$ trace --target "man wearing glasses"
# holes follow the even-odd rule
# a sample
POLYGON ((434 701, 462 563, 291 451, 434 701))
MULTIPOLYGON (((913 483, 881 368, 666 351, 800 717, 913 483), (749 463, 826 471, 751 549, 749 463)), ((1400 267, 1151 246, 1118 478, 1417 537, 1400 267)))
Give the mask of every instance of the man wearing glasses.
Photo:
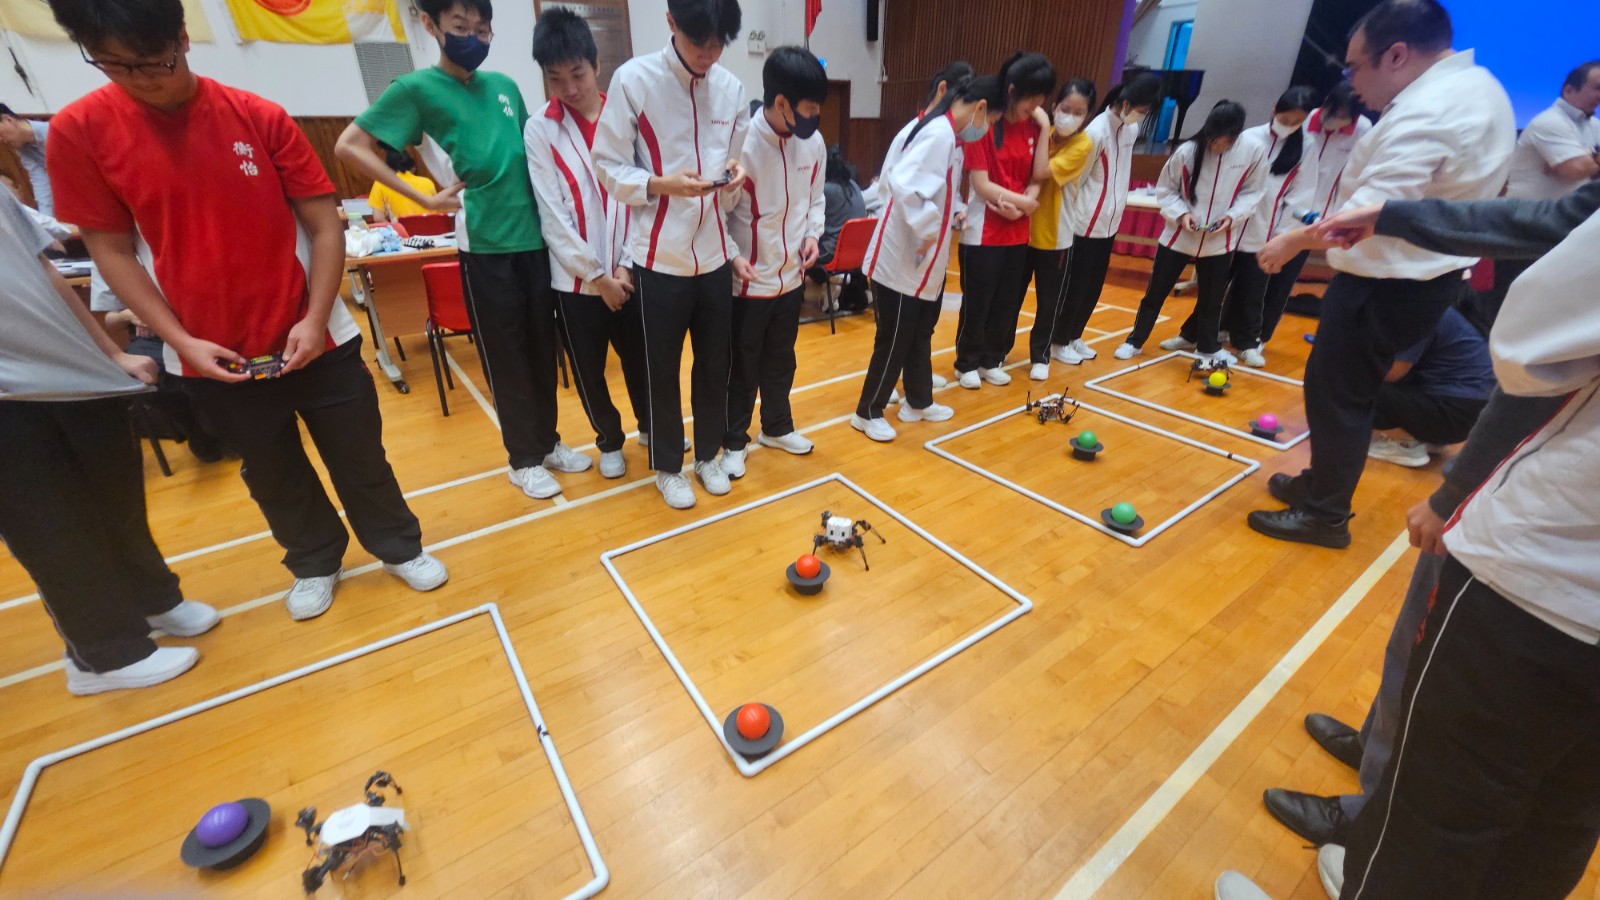
POLYGON ((417 591, 443 585, 446 568, 422 549, 420 525, 407 506, 386 458, 375 386, 360 357, 360 332, 337 295, 343 272, 343 237, 331 183, 304 135, 280 106, 194 74, 187 65, 188 39, 181 0, 51 0, 56 19, 110 83, 67 106, 54 118, 48 157, 59 213, 78 224, 94 261, 112 291, 165 342, 165 361, 211 429, 243 458, 242 473, 296 579, 285 601, 293 619, 313 618, 330 608, 349 537, 304 450, 299 425, 304 419, 361 545, 417 591))
MULTIPOLYGON (((1327 260, 1338 273, 1323 297, 1318 335, 1306 368, 1304 396, 1312 437, 1311 466, 1297 476, 1275 475, 1268 481, 1271 494, 1290 509, 1249 513, 1250 528, 1275 538, 1337 548, 1348 547, 1352 499, 1367 458, 1376 397, 1396 354, 1432 334, 1442 314, 1464 296, 1468 271, 1478 260, 1424 250, 1394 238, 1375 238, 1348 249, 1330 249, 1327 260)), ((1335 206, 1353 208, 1391 200, 1475 200, 1495 197, 1505 184, 1515 137, 1513 112, 1506 92, 1488 70, 1475 65, 1472 50, 1453 52, 1451 19, 1436 0, 1386 0, 1360 21, 1350 35, 1346 74, 1366 107, 1383 111, 1379 123, 1351 150, 1335 206)), ((1319 246, 1310 228, 1287 233, 1271 241, 1258 256, 1263 270, 1273 273, 1302 250, 1319 246)))
POLYGON ((509 461, 511 482, 534 500, 553 498, 563 490, 550 471, 577 473, 591 468, 591 459, 561 444, 557 430, 555 302, 545 241, 527 164, 523 133, 529 115, 517 84, 504 74, 478 70, 489 53, 493 36, 490 0, 417 0, 424 28, 440 43, 441 57, 437 66, 403 75, 340 136, 336 149, 339 158, 366 175, 430 209, 446 211, 465 204, 456 229, 467 310, 477 336, 476 344, 493 396, 509 461), (400 148, 423 142, 425 137, 448 156, 448 164, 434 155, 429 164, 445 190, 424 197, 388 167, 377 142, 400 148), (444 178, 446 166, 456 175, 444 178))

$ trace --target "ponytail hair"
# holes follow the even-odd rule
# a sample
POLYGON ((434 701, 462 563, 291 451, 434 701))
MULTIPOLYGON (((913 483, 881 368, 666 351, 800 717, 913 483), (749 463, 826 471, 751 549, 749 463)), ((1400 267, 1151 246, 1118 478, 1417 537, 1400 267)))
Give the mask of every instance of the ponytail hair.
POLYGON ((1213 106, 1200 130, 1186 141, 1195 144, 1194 162, 1185 189, 1186 197, 1190 203, 1196 202, 1197 185, 1209 144, 1218 138, 1229 137, 1236 139, 1243 132, 1246 116, 1243 106, 1233 101, 1224 99, 1213 106))
MULTIPOLYGON (((1017 51, 1002 64, 996 77, 1003 94, 1003 105, 1000 109, 1008 112, 1014 103, 1025 97, 1048 97, 1056 89, 1057 77, 1053 66, 1045 56, 1037 53, 1017 51)), ((993 138, 997 148, 1003 141, 1005 123, 1003 117, 993 128, 993 138)))
POLYGON ((977 82, 985 80, 993 81, 992 75, 976 79, 970 76, 965 76, 953 83, 948 83, 946 95, 919 120, 907 137, 904 146, 909 146, 926 124, 947 114, 957 100, 978 99, 988 99, 987 96, 970 97, 974 92, 974 86, 977 82))
MULTIPOLYGON (((1286 138, 1276 158, 1271 162, 1270 171, 1272 175, 1286 175, 1300 163, 1303 153, 1304 131, 1302 127, 1286 138)), ((1294 111, 1300 111, 1309 114, 1314 108, 1312 88, 1301 86, 1292 86, 1280 97, 1274 107, 1273 115, 1294 111)))
POLYGON ((1131 80, 1113 87, 1108 93, 1099 111, 1103 112, 1123 101, 1127 101, 1132 108, 1152 107, 1161 100, 1161 79, 1147 71, 1138 74, 1131 80))

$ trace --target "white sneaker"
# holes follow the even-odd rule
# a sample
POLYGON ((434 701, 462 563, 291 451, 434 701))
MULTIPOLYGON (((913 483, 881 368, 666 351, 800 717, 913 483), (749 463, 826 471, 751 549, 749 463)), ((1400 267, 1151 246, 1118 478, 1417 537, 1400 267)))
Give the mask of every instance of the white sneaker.
POLYGON ((561 493, 561 486, 543 466, 533 466, 512 470, 508 475, 509 481, 522 489, 527 496, 534 499, 548 499, 561 493))
POLYGON ((1187 340, 1180 336, 1176 336, 1159 342, 1159 348, 1165 351, 1192 351, 1197 348, 1197 344, 1187 340))
POLYGON ((1092 360, 1097 358, 1098 353, 1081 338, 1073 341, 1070 346, 1072 351, 1084 360, 1092 360))
POLYGON ((680 473, 658 472, 656 478, 657 487, 667 505, 674 509, 689 509, 696 505, 696 497, 689 480, 680 473))
POLYGON ((1117 348, 1113 355, 1116 359, 1123 360, 1127 360, 1142 354, 1141 348, 1125 342, 1117 348))
POLYGON ((959 383, 962 388, 972 390, 976 390, 980 388, 981 384, 981 376, 977 370, 960 373, 959 378, 959 383))
POLYGON ((1236 356, 1224 348, 1220 348, 1214 353, 1208 356, 1214 362, 1224 363, 1230 366, 1238 364, 1239 360, 1236 356))
MULTIPOLYGON (((738 479, 743 477, 746 472, 745 460, 747 451, 743 449, 737 450, 723 449, 720 461, 720 470, 730 479, 738 479)), ((719 492, 712 490, 714 494, 719 492)))
POLYGON ((1050 355, 1052 359, 1070 365, 1080 365, 1086 357, 1079 353, 1070 345, 1055 345, 1051 347, 1050 355))
POLYGON ((1046 363, 1039 363, 1031 366, 1028 378, 1032 381, 1040 382, 1047 381, 1049 377, 1049 365, 1046 363))
POLYGON ((1240 361, 1246 366, 1254 368, 1264 368, 1266 364, 1266 360, 1258 347, 1241 351, 1240 356, 1240 361))
POLYGON ((656 472, 656 488, 661 494, 661 500, 667 500, 667 506, 676 509, 687 509, 694 505, 694 485, 690 485, 690 480, 683 476, 683 472, 656 472))
POLYGON ((1230 870, 1223 872, 1216 881, 1214 887, 1214 900, 1271 900, 1270 896, 1263 891, 1245 875, 1236 871, 1230 870))
POLYGON ((940 422, 950 420, 953 416, 953 408, 935 402, 923 409, 915 409, 906 404, 902 404, 897 412, 897 416, 902 422, 911 423, 922 421, 931 422, 940 422))
POLYGON ((993 385, 1002 386, 1010 384, 1012 380, 1010 375, 1000 367, 981 369, 980 373, 983 380, 993 385))
POLYGON ((1418 441, 1398 441, 1390 438, 1386 435, 1375 433, 1369 445, 1368 457, 1410 468, 1418 468, 1428 465, 1430 458, 1425 447, 1418 441))
POLYGON ((601 454, 599 465, 599 472, 604 478, 611 479, 620 478, 626 474, 626 462, 621 450, 605 452, 601 454))
POLYGON ((886 405, 893 405, 901 402, 902 398, 897 388, 891 390, 891 395, 886 405))
POLYGON ((297 578, 285 598, 286 607, 293 620, 300 621, 314 618, 326 612, 333 602, 336 586, 342 575, 342 568, 330 575, 310 578, 297 578))
POLYGON ((935 373, 931 377, 931 384, 933 389, 941 389, 948 385, 948 381, 945 377, 935 373))
POLYGON ((544 458, 543 467, 547 470, 551 470, 567 473, 578 473, 586 471, 594 464, 587 455, 578 452, 558 442, 553 450, 544 458))
POLYGON ((807 455, 814 451, 814 443, 796 430, 787 434, 775 437, 762 433, 758 434, 758 441, 761 445, 785 451, 794 455, 807 455))
MULTIPOLYGON (((639 446, 647 449, 650 445, 650 436, 648 432, 640 432, 637 439, 639 446)), ((691 441, 686 435, 683 440, 683 451, 688 452, 691 448, 691 441)))
POLYGON ((190 647, 158 647, 151 655, 133 664, 104 673, 93 673, 82 670, 69 659, 66 665, 67 688, 71 695, 86 696, 116 690, 148 687, 168 681, 184 673, 194 666, 200 657, 199 651, 190 647))
POLYGON ((1325 844, 1319 848, 1317 856, 1317 868, 1320 881, 1330 900, 1338 900, 1344 881, 1344 867, 1346 852, 1344 847, 1336 844, 1325 844))
MULTIPOLYGON (((851 427, 863 433, 872 440, 880 442, 888 442, 894 440, 896 436, 896 431, 884 418, 880 417, 869 420, 862 418, 858 415, 852 415, 850 421, 851 427)), ((903 410, 906 405, 902 405, 903 410)))
POLYGON ((176 637, 193 637, 207 632, 219 622, 221 617, 217 610, 206 604, 183 599, 176 607, 162 614, 145 618, 152 629, 158 629, 168 635, 176 637))
POLYGON ((718 496, 727 495, 731 490, 728 476, 715 459, 711 461, 696 461, 694 465, 695 475, 710 494, 718 496))
POLYGON ((383 564, 384 571, 403 580, 414 590, 421 592, 431 591, 444 584, 448 579, 448 571, 442 562, 425 551, 414 558, 402 564, 383 564))

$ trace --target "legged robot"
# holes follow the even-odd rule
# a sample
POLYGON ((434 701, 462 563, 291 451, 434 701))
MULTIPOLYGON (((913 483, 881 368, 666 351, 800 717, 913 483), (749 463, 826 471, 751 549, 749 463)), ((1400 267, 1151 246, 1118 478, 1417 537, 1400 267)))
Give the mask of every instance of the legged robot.
POLYGON ((847 551, 852 548, 858 549, 861 553, 864 569, 870 571, 864 548, 864 534, 870 532, 882 543, 887 543, 881 534, 873 530, 869 523, 864 520, 851 520, 845 517, 837 517, 825 510, 822 514, 822 531, 814 536, 813 554, 825 544, 837 551, 847 551))
POLYGON ((308 895, 319 889, 328 875, 344 868, 346 879, 362 856, 393 852, 397 867, 399 885, 403 886, 406 881, 400 861, 401 834, 406 830, 404 809, 384 807, 387 798, 382 789, 392 787, 397 795, 404 793, 387 772, 379 771, 369 778, 364 788, 365 803, 339 810, 322 823, 316 823, 316 807, 308 807, 300 811, 295 825, 305 831, 307 845, 317 845, 311 862, 303 873, 303 889, 308 895))

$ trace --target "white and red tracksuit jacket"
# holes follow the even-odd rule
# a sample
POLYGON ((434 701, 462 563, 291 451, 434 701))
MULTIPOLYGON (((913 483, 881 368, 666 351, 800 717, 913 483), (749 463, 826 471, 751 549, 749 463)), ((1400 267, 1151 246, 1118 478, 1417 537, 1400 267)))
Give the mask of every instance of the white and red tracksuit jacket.
POLYGON ((574 111, 553 98, 541 113, 529 118, 523 134, 530 173, 540 211, 543 235, 549 250, 552 287, 561 292, 598 295, 597 279, 631 263, 626 250, 633 209, 618 202, 597 180, 590 147, 574 111))
POLYGON ((592 151, 599 182, 621 203, 633 208, 633 228, 628 252, 634 264, 666 275, 691 276, 712 272, 731 260, 735 248, 726 231, 723 209, 716 194, 694 198, 652 196, 648 190, 649 178, 691 172, 710 182, 721 177, 728 161, 740 158, 750 119, 742 83, 726 69, 716 64, 703 77, 692 74, 670 43, 660 52, 631 59, 615 71, 592 151))
POLYGON ((1323 129, 1320 109, 1312 112, 1304 127, 1309 139, 1305 151, 1305 162, 1314 162, 1317 168, 1316 190, 1308 208, 1325 217, 1337 211, 1334 205, 1340 191, 1346 162, 1354 146, 1373 126, 1371 121, 1364 116, 1359 117, 1350 125, 1333 133, 1323 129))
POLYGON ((1134 145, 1140 132, 1140 126, 1125 124, 1108 109, 1100 114, 1085 127, 1085 132, 1095 144, 1091 157, 1077 183, 1072 219, 1076 236, 1091 238, 1111 238, 1117 233, 1127 207, 1134 145))
POLYGON ((907 136, 920 120, 909 122, 893 142, 901 149, 880 177, 889 198, 871 239, 862 269, 870 279, 905 296, 934 301, 943 294, 950 250, 949 232, 955 214, 960 211, 959 187, 964 156, 949 113, 930 120, 908 140, 907 136), (927 252, 921 250, 931 241, 927 252))
POLYGON ((1309 209, 1316 193, 1316 164, 1309 154, 1314 148, 1310 135, 1302 133, 1302 159, 1285 174, 1273 174, 1272 166, 1287 139, 1278 137, 1268 124, 1245 129, 1239 140, 1256 142, 1264 148, 1265 155, 1262 164, 1266 168, 1263 187, 1257 206, 1246 223, 1235 249, 1244 253, 1257 254, 1271 238, 1303 225, 1292 215, 1295 210, 1309 209))
POLYGON ((1191 140, 1180 146, 1164 165, 1157 184, 1157 200, 1166 223, 1159 240, 1161 246, 1191 257, 1209 257, 1232 252, 1262 195, 1266 169, 1265 148, 1257 141, 1246 141, 1241 138, 1224 154, 1206 153, 1201 163, 1192 203, 1187 196, 1188 182, 1195 165, 1198 144, 1191 140), (1176 224, 1184 214, 1190 214, 1202 228, 1227 216, 1233 218, 1230 226, 1213 232, 1191 231, 1176 224))
POLYGON ((803 287, 803 272, 800 262, 801 243, 809 237, 820 241, 825 227, 824 179, 826 144, 819 133, 803 140, 776 132, 763 114, 754 116, 740 159, 748 179, 739 192, 729 197, 728 226, 740 254, 752 265, 758 277, 750 282, 735 277, 735 295, 752 299, 772 299, 803 287))

